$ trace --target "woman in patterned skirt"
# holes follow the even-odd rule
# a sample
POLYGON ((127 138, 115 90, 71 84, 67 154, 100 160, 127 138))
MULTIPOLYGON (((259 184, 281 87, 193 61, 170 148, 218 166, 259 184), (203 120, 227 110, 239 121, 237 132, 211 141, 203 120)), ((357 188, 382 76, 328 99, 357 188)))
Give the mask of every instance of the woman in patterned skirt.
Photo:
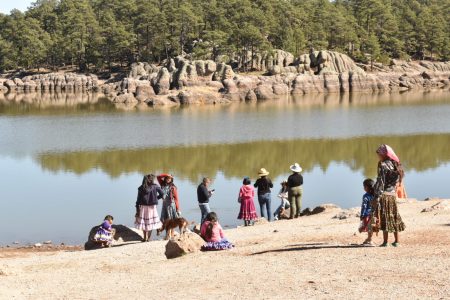
POLYGON ((138 189, 138 194, 136 204, 136 216, 135 224, 136 228, 143 231, 143 237, 142 242, 148 242, 150 239, 152 230, 161 228, 162 224, 159 218, 157 210, 158 199, 161 199, 163 195, 161 188, 154 183, 155 176, 152 174, 144 176, 142 184, 138 189))
POLYGON ((379 158, 378 169, 378 175, 376 183, 374 187, 375 194, 374 203, 373 201, 374 208, 373 212, 374 214, 373 223, 375 228, 378 228, 383 231, 383 242, 382 247, 386 247, 388 244, 388 232, 394 233, 395 240, 392 245, 396 247, 399 245, 399 232, 404 231, 405 226, 399 213, 397 205, 397 197, 396 192, 397 184, 401 182, 404 174, 402 166, 398 157, 390 146, 383 144, 378 148, 376 152, 379 158))
POLYGON ((161 215, 161 223, 168 219, 175 219, 180 217, 181 213, 179 208, 179 204, 178 191, 173 181, 173 176, 169 174, 160 174, 157 178, 163 192, 163 199, 161 215))

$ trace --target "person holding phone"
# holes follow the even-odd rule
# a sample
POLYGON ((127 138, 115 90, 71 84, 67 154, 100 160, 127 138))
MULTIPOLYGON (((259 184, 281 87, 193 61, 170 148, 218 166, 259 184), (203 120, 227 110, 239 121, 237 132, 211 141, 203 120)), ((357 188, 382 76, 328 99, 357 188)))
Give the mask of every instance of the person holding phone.
POLYGON ((212 181, 208 178, 207 177, 203 178, 202 183, 198 186, 197 191, 197 195, 199 206, 201 213, 201 225, 205 221, 206 217, 211 211, 209 205, 209 198, 213 195, 214 191, 215 190, 210 190, 208 189, 211 182, 212 181))

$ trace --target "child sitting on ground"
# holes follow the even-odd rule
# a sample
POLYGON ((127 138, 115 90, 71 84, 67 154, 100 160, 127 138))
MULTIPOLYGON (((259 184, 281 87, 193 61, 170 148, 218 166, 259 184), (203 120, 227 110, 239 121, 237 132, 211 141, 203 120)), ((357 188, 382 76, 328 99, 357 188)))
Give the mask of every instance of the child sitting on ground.
POLYGON ((284 212, 291 207, 290 206, 288 199, 288 191, 287 180, 284 180, 281 184, 281 189, 278 195, 281 201, 280 205, 276 210, 274 214, 274 219, 276 220, 283 219, 287 219, 290 217, 284 212))
POLYGON ((93 241, 101 245, 101 247, 111 247, 112 245, 113 240, 115 232, 115 229, 112 228, 113 220, 113 216, 109 215, 108 215, 104 218, 104 222, 100 225, 95 234, 93 238, 93 241))
POLYGON ((214 211, 207 214, 207 215, 203 224, 201 228, 201 235, 207 243, 200 248, 204 251, 223 250, 230 249, 235 246, 227 240, 224 235, 223 230, 220 224, 219 224, 217 215, 214 211))
POLYGON ((371 226, 372 203, 371 203, 374 197, 374 181, 371 179, 364 179, 363 186, 366 193, 363 195, 361 207, 359 233, 366 232, 368 233, 368 237, 363 243, 362 245, 373 246, 372 239, 373 232, 371 226))

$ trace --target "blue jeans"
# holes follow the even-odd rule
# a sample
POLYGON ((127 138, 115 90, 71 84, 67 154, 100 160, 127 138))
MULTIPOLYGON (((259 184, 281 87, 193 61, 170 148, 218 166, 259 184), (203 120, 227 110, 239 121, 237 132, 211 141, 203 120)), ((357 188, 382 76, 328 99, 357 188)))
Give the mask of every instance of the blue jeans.
POLYGON ((258 196, 258 201, 260 205, 261 218, 262 217, 267 218, 268 221, 271 221, 272 219, 271 208, 271 193, 265 193, 267 194, 259 195, 258 196), (265 213, 265 209, 267 212, 267 217, 266 217, 265 213))
POLYGON ((203 224, 207 215, 207 214, 211 212, 209 205, 209 203, 199 203, 199 207, 201 212, 201 223, 199 224, 203 224))

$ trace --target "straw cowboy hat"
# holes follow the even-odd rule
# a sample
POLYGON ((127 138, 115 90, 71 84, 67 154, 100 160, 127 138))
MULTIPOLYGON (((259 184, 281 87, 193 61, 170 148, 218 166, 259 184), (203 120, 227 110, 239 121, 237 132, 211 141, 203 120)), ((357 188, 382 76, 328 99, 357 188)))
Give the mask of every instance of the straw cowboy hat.
POLYGON ((294 163, 296 164, 290 166, 290 170, 296 173, 298 173, 302 172, 302 170, 301 166, 297 163, 294 163))
POLYGON ((258 173, 258 176, 263 177, 261 176, 266 176, 270 174, 265 168, 261 168, 258 173))

